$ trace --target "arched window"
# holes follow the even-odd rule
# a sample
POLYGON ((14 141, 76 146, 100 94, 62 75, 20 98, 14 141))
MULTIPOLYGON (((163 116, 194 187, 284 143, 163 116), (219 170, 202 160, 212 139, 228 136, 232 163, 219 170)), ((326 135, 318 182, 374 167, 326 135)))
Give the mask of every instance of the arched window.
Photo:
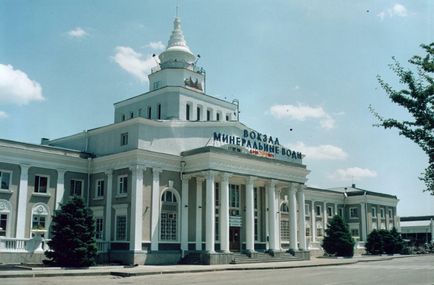
POLYGON ((173 190, 167 190, 162 194, 161 201, 160 228, 160 240, 165 241, 176 241, 178 238, 178 210, 179 206, 177 196, 173 190))
POLYGON ((31 230, 32 236, 37 233, 38 233, 43 237, 44 237, 48 230, 48 223, 49 211, 47 205, 46 205, 42 203, 37 203, 33 206, 32 211, 32 223, 31 230))
POLYGON ((289 242, 289 209, 287 203, 286 204, 285 202, 281 204, 280 209, 280 229, 281 241, 284 242, 289 242))
POLYGON ((10 221, 11 205, 9 201, 5 200, 0 200, 0 237, 2 236, 6 237, 10 236, 10 221))

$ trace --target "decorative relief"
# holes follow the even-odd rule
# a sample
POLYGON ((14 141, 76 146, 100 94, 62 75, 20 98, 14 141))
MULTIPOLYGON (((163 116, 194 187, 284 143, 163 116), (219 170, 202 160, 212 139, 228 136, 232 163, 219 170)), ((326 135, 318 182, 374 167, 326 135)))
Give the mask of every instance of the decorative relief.
POLYGON ((10 203, 6 200, 0 200, 0 212, 9 212, 11 211, 11 207, 10 203))
POLYGON ((42 204, 36 204, 33 208, 32 213, 40 215, 48 215, 48 210, 47 206, 46 206, 42 204))
POLYGON ((194 82, 193 79, 190 77, 184 80, 185 87, 186 86, 197 89, 202 91, 203 90, 201 82, 197 81, 199 80, 197 78, 194 82))

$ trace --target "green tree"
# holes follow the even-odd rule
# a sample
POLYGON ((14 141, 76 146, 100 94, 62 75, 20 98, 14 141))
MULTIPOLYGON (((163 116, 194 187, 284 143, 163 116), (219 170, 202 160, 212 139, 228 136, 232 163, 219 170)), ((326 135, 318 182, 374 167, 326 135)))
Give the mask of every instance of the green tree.
POLYGON ((383 127, 386 129, 395 128, 399 130, 399 134, 404 136, 410 139, 417 144, 428 156, 429 160, 429 164, 420 178, 425 184, 427 188, 423 191, 427 191, 434 196, 434 75, 434 43, 427 45, 420 45, 427 53, 422 57, 417 55, 412 57, 409 61, 415 68, 415 70, 407 69, 401 66, 399 62, 393 57, 394 63, 390 65, 392 71, 396 74, 404 88, 399 90, 394 89, 391 85, 387 83, 378 75, 378 81, 393 103, 395 103, 405 108, 410 113, 413 118, 411 121, 403 121, 391 118, 386 119, 381 116, 370 106, 370 109, 379 122, 373 126, 383 127))
POLYGON ((65 204, 58 210, 55 211, 52 222, 52 228, 51 239, 48 243, 50 250, 45 252, 46 257, 50 259, 46 263, 64 267, 86 267, 95 264, 96 253, 97 251, 95 243, 95 229, 94 222, 91 210, 87 208, 81 198, 75 197, 65 204))
POLYGON ((340 216, 336 215, 330 221, 329 219, 328 227, 325 231, 325 235, 322 246, 326 253, 337 256, 352 257, 354 254, 354 245, 355 243, 347 226, 340 216))
POLYGON ((390 232, 390 234, 392 238, 394 246, 393 249, 393 253, 401 253, 403 250, 405 246, 404 240, 403 240, 401 236, 397 231, 395 227, 394 226, 390 232))

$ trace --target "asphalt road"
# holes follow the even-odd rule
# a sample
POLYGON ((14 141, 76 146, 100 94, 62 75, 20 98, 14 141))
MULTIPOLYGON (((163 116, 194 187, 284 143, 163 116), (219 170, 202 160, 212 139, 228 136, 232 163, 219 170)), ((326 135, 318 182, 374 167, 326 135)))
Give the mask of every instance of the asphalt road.
POLYGON ((270 270, 231 271, 199 273, 156 275, 124 278, 111 276, 58 277, 38 278, 16 278, 0 279, 0 284, 5 285, 11 284, 16 285, 26 284, 39 285, 49 285, 53 284, 70 285, 101 284, 105 285, 118 284, 148 284, 157 285, 162 284, 166 285, 177 284, 234 284, 241 285, 245 284, 252 285, 258 284, 262 285, 281 284, 319 284, 323 285, 352 284, 374 284, 413 285, 422 284, 434 285, 434 255, 395 259, 386 261, 361 263, 350 265, 270 270))

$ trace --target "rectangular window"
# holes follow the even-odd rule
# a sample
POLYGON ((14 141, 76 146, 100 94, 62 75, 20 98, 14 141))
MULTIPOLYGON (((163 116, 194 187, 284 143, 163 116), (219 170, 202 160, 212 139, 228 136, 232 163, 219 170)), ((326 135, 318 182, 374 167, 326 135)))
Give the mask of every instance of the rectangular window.
POLYGON ((191 117, 190 111, 191 113, 190 106, 189 104, 186 104, 186 119, 187 121, 190 120, 190 115, 191 117))
POLYGON ((305 204, 305 216, 310 216, 310 205, 309 204, 305 204))
POLYGON ((103 238, 103 231, 104 225, 103 218, 99 217, 95 219, 95 238, 99 240, 102 240, 103 238))
POLYGON ((138 110, 138 116, 141 117, 142 115, 142 110, 140 107, 138 110))
POLYGON ((310 232, 310 228, 308 227, 306 227, 305 231, 306 229, 306 236, 310 236, 311 235, 310 232))
POLYGON ((45 230, 46 220, 46 216, 42 215, 35 215, 34 213, 32 223, 32 230, 45 230))
POLYGON ((152 107, 149 106, 147 109, 147 118, 150 119, 152 118, 152 107))
POLYGON ((219 241, 219 217, 217 216, 215 216, 215 240, 218 241, 219 241))
POLYGON ((230 184, 229 198, 230 208, 230 215, 233 216, 239 216, 240 214, 240 192, 239 185, 230 184))
POLYGON ((1 186, 0 184, 0 189, 5 190, 9 190, 10 184, 11 173, 10 172, 0 171, 0 180, 1 186))
POLYGON ((281 219, 280 228, 281 226, 281 240, 284 241, 289 241, 289 237, 290 231, 289 226, 289 222, 290 221, 281 219))
POLYGON ((128 133, 122 133, 121 136, 121 146, 128 145, 128 133))
POLYGON ((217 113, 216 116, 216 120, 219 121, 220 121, 220 113, 217 113))
POLYGON ((80 196, 82 195, 82 191, 83 181, 79 180, 75 180, 73 178, 70 182, 70 196, 80 196))
POLYGON ((37 193, 47 193, 48 177, 44 176, 35 175, 34 192, 37 193))
POLYGON ((116 216, 116 236, 115 236, 117 241, 125 241, 127 238, 127 216, 125 215, 119 215, 121 216, 116 216))
POLYGON ((162 109, 161 108, 161 104, 158 104, 157 109, 157 119, 160 120, 161 118, 161 113, 162 109))
POLYGON ((8 215, 6 214, 0 214, 0 236, 6 236, 7 225, 8 219, 8 215))
POLYGON ((177 214, 173 212, 162 212, 161 214, 160 229, 160 239, 163 240, 177 240, 177 214))
POLYGON ((377 218, 377 211, 376 207, 372 207, 371 210, 372 218, 377 218))
POLYGON ((127 194, 128 192, 128 176, 126 175, 122 176, 120 176, 118 180, 119 183, 117 184, 119 185, 118 194, 127 194))
POLYGON ((321 206, 320 205, 316 205, 315 209, 316 211, 316 216, 319 217, 321 216, 321 206))
POLYGON ((385 218, 385 212, 384 208, 380 208, 380 212, 381 218, 385 218))
POLYGON ((220 204, 220 198, 219 183, 215 183, 215 205, 217 208, 220 204))
POLYGON ((125 118, 125 114, 123 114, 121 120, 124 121, 125 121, 126 117, 125 118))
POLYGON ((342 219, 344 216, 344 212, 343 208, 339 208, 338 210, 338 214, 342 219))
POLYGON ((329 206, 328 208, 327 206, 327 215, 329 218, 333 217, 333 208, 329 206))
POLYGON ((197 121, 200 121, 201 119, 201 108, 199 107, 197 107, 197 121))
POLYGON ((211 114, 210 110, 207 110, 207 121, 210 121, 211 119, 211 114))
POLYGON ((134 116, 134 113, 132 112, 130 112, 130 118, 131 120, 134 116))
POLYGON ((316 232, 317 230, 317 235, 318 237, 322 237, 323 235, 323 229, 321 228, 317 228, 316 232))
POLYGON ((392 209, 389 209, 388 211, 388 215, 390 219, 393 217, 393 213, 392 209))
POLYGON ((229 121, 229 115, 226 115, 226 121, 229 121))
POLYGON ((351 208, 349 209, 350 213, 350 218, 358 218, 358 209, 356 208, 351 208))
POLYGON ((358 237, 359 235, 359 230, 357 229, 351 229, 351 235, 354 237, 358 237))
POLYGON ((104 195, 105 181, 102 179, 100 179, 96 181, 96 191, 95 196, 98 197, 103 197, 104 195))

